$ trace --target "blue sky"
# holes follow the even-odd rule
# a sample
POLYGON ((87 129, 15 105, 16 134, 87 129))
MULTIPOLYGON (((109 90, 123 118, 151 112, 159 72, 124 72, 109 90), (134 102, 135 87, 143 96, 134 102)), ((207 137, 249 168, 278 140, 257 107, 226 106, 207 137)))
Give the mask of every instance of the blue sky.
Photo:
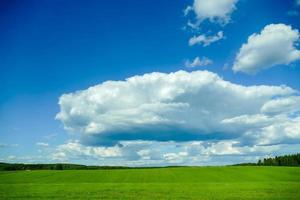
POLYGON ((254 161, 265 156, 299 152, 300 132, 299 121, 300 60, 299 56, 300 2, 295 0, 223 0, 221 4, 202 0, 162 1, 76 1, 1 1, 0 6, 0 81, 0 160, 7 162, 68 162, 90 164, 159 165, 177 164, 204 165, 254 161), (233 109, 226 109, 219 105, 225 104, 233 109), (195 43, 191 44, 191 38, 198 38, 195 43), (123 82, 102 83, 109 80, 123 82), (136 79, 124 80, 137 75, 136 79), (254 39, 250 41, 251 34, 254 39))

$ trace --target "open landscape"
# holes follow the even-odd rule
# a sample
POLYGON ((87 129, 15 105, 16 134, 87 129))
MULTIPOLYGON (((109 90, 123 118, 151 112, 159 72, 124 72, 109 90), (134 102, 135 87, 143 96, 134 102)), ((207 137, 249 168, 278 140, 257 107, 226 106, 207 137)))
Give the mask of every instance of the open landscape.
POLYGON ((300 167, 285 167, 229 166, 227 167, 188 167, 133 169, 89 170, 46 170, 24 171, 10 171, 0 172, 0 199, 124 199, 196 199, 210 200, 237 199, 276 199, 280 200, 287 199, 300 199, 300 167))
POLYGON ((0 200, 70 200, 102 200, 300 200, 300 14, 300 0, 112 0, 0 0, 0 200))

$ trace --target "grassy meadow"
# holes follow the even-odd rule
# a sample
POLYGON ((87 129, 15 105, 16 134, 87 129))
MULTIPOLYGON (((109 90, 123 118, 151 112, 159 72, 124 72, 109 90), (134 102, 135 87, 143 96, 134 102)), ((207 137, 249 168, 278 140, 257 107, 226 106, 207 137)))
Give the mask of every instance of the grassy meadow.
POLYGON ((193 199, 197 200, 246 199, 279 199, 277 200, 289 199, 300 200, 300 167, 264 167, 236 166, 234 167, 186 167, 164 168, 134 169, 90 170, 45 170, 23 171, 4 171, 0 172, 0 199, 120 199, 124 200, 129 199, 136 199, 140 200, 145 199, 193 199))

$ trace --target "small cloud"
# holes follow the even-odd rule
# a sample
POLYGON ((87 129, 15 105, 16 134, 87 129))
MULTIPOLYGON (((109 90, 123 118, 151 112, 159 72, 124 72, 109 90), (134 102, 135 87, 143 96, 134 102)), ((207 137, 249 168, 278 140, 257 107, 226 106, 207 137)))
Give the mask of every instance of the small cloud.
POLYGON ((185 17, 186 16, 190 13, 191 10, 192 12, 193 8, 192 6, 187 6, 186 9, 185 8, 183 12, 185 17))
POLYGON ((12 160, 16 159, 16 156, 12 155, 11 155, 7 157, 7 160, 12 160))
POLYGON ((190 68, 205 66, 210 65, 214 62, 213 61, 206 57, 201 58, 201 59, 198 57, 196 57, 193 61, 187 60, 186 59, 185 66, 185 67, 190 68))
POLYGON ((263 28, 263 30, 259 33, 255 33, 249 36, 247 43, 244 43, 240 49, 236 57, 233 68, 233 72, 241 72, 249 74, 255 74, 260 71, 264 70, 280 65, 289 65, 293 62, 300 60, 300 51, 297 47, 297 43, 300 37, 299 31, 297 29, 293 29, 290 25, 280 24, 269 24, 263 28))
POLYGON ((188 154, 187 152, 180 152, 178 153, 167 153, 163 155, 163 158, 169 163, 182 163, 184 159, 185 158, 189 155, 188 154))
POLYGON ((193 10, 196 17, 196 23, 198 27, 202 21, 208 20, 213 23, 218 23, 222 25, 225 25, 230 22, 232 12, 236 9, 236 5, 238 1, 239 0, 194 0, 194 1, 193 5, 189 5, 184 11, 184 15, 187 16, 193 10))
POLYGON ((52 160, 61 161, 67 161, 68 159, 67 155, 65 154, 67 153, 61 152, 56 152, 52 154, 52 160))
POLYGON ((223 31, 219 31, 216 35, 210 36, 208 36, 204 34, 202 34, 198 36, 193 36, 193 37, 189 39, 189 46, 193 46, 197 44, 202 45, 204 47, 208 46, 212 43, 216 42, 224 38, 224 36, 223 31))
POLYGON ((48 147, 50 145, 47 143, 41 142, 37 142, 36 145, 40 147, 48 147))
POLYGON ((197 30, 199 29, 199 25, 197 23, 193 23, 190 21, 187 22, 187 27, 191 27, 189 28, 197 30))

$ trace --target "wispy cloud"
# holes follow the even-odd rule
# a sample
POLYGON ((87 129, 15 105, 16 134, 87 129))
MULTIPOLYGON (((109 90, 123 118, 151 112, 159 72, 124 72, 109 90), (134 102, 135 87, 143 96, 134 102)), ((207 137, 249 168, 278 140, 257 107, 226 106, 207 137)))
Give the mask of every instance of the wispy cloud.
POLYGON ((197 57, 192 60, 193 61, 187 60, 185 62, 185 67, 190 68, 192 68, 204 66, 210 65, 214 62, 212 60, 206 57, 202 57, 200 60, 200 57, 197 57))
POLYGON ((48 147, 50 145, 47 143, 41 142, 37 142, 36 145, 40 147, 48 147))
POLYGON ((216 35, 208 36, 204 34, 198 35, 200 36, 193 36, 193 37, 189 39, 189 46, 193 46, 197 44, 202 45, 204 47, 209 46, 209 45, 222 39, 224 39, 224 36, 223 31, 219 31, 216 35))

